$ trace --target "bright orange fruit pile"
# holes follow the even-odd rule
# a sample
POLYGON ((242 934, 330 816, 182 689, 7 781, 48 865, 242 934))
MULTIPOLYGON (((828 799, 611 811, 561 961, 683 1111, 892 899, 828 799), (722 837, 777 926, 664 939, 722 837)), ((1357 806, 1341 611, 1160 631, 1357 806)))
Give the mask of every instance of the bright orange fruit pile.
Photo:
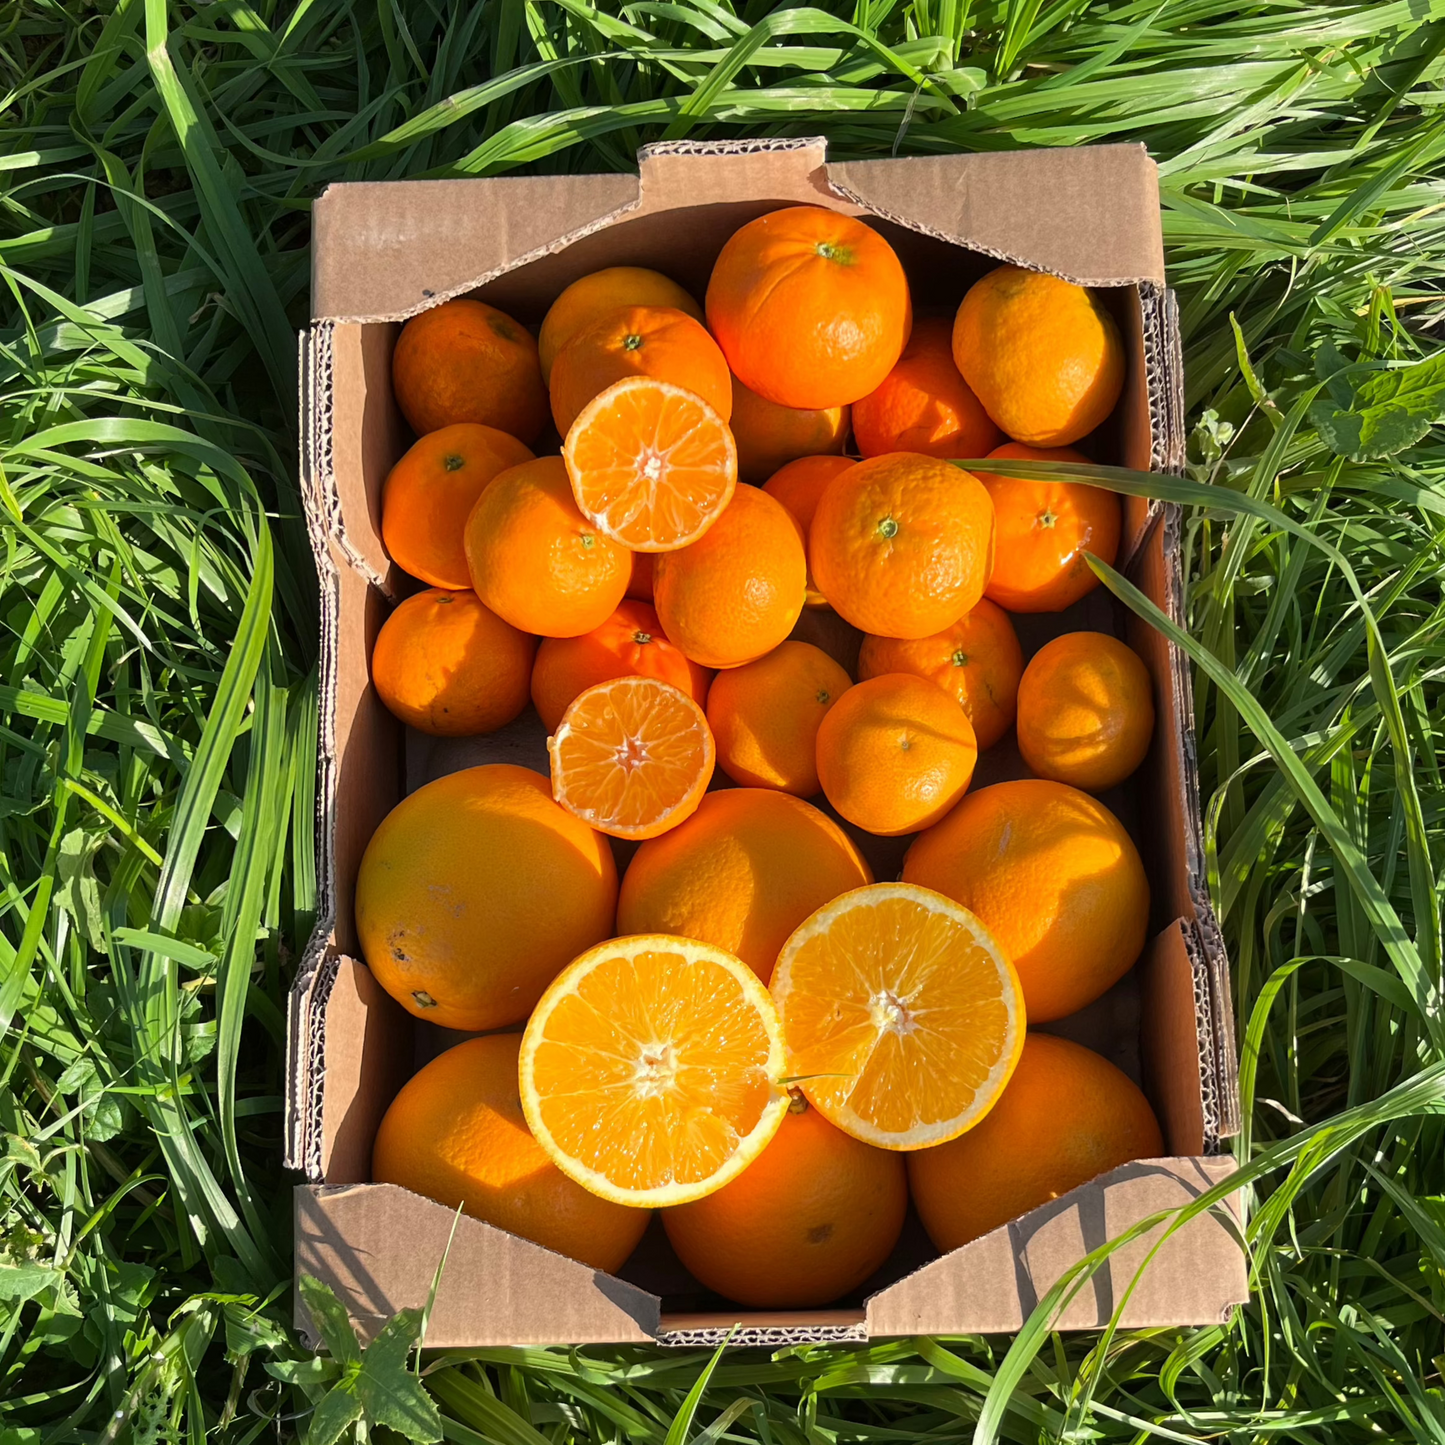
POLYGON ((549 737, 550 777, 502 763, 454 772, 411 793, 376 830, 356 882, 357 935, 377 981, 416 1016, 457 1031, 525 1030, 460 1044, 414 1075, 376 1139, 374 1174, 602 1268, 617 1270, 658 1207, 675 1251, 703 1285, 749 1306, 810 1307, 854 1291, 887 1261, 910 1196, 939 1248, 952 1248, 1163 1141, 1142 1093, 1101 1057, 1025 1028, 1078 1012, 1130 970, 1146 941, 1149 887, 1131 836, 1099 798, 1145 762, 1153 732, 1152 678, 1129 646, 1095 630, 1069 630, 1026 657, 1010 614, 1063 612, 1098 586, 1085 554, 1113 563, 1122 542, 1120 498, 1084 481, 1009 476, 1012 463, 1084 462, 1122 392, 1125 358, 1117 326, 1098 296, 1050 275, 1000 265, 971 287, 953 316, 917 316, 902 263, 877 229, 832 210, 798 205, 750 221, 721 248, 701 303, 670 276, 619 266, 575 279, 532 330, 477 299, 446 302, 406 323, 392 359, 395 398, 419 438, 386 479, 380 530, 397 569, 419 583, 381 628, 372 659, 377 694, 409 727, 452 737, 496 731, 534 707, 549 737), (899 882, 874 882, 868 838, 910 837, 899 882), (970 790, 985 764, 993 776, 1033 775, 970 790))

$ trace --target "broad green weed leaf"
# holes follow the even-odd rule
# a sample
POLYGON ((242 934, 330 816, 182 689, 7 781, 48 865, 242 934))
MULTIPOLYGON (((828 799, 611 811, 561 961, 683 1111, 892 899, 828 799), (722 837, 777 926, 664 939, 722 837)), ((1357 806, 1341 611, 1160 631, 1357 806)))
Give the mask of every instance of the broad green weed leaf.
POLYGON ((422 1385, 419 1377, 407 1368, 407 1360, 421 1333, 421 1310, 404 1309, 391 1318, 365 1352, 354 1386, 371 1423, 386 1426, 420 1445, 428 1445, 442 1439, 441 1419, 437 1407, 422 1385))
POLYGON ((342 1365, 359 1364, 361 1357, 359 1342, 344 1308, 332 1290, 321 1281, 310 1275, 302 1275, 297 1285, 304 1304, 332 1357, 342 1365))
POLYGON ((1357 462, 1389 457, 1419 441, 1434 423, 1445 418, 1445 351, 1407 367, 1370 372, 1358 384, 1348 405, 1342 408, 1331 384, 1331 399, 1319 398, 1310 408, 1310 418, 1332 450, 1357 462))
POLYGON ((307 1427, 305 1439, 306 1445, 334 1445, 351 1432, 353 1426, 363 1417, 363 1407, 348 1381, 334 1387, 321 1401, 312 1416, 307 1427))

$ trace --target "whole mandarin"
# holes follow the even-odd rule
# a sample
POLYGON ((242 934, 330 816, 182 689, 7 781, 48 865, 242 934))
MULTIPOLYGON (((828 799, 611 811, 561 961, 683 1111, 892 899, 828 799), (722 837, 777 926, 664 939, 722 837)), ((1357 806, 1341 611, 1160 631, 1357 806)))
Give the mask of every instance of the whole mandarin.
POLYGON ((490 426, 462 423, 427 433, 412 445, 387 476, 382 491, 382 538, 389 556, 406 572, 429 585, 454 590, 471 587, 463 540, 466 521, 479 495, 499 472, 533 459, 531 450, 513 437, 490 426))
POLYGON ((733 377, 731 425, 737 447, 740 480, 760 486, 785 465, 801 457, 842 453, 849 428, 850 410, 847 406, 818 409, 800 409, 781 406, 754 393, 733 377))
POLYGON ((619 266, 603 269, 578 279, 561 292, 544 317, 538 337, 539 354, 544 380, 548 380, 557 355, 572 337, 607 313, 625 307, 668 307, 680 310, 701 323, 704 315, 702 308, 687 291, 662 273, 643 267, 619 266))
MULTIPOLYGON (((804 537, 806 554, 811 524, 820 498, 832 480, 856 464, 853 458, 835 455, 818 455, 801 457, 781 467, 764 483, 763 490, 783 504, 799 524, 804 537)), ((817 588, 808 566, 806 604, 811 607, 826 606, 828 602, 817 588)))
POLYGON ((535 340, 525 328, 504 313, 480 301, 457 298, 418 314, 405 324, 392 355, 392 380, 397 403, 411 428, 419 435, 458 423, 476 423, 494 427, 531 446, 547 424, 548 406, 535 340))
POLYGON ((383 624, 372 652, 372 680, 382 701, 395 716, 420 731, 437 736, 463 736, 491 733, 514 719, 526 705, 537 639, 512 627, 485 607, 473 592, 430 589, 404 600, 383 624))

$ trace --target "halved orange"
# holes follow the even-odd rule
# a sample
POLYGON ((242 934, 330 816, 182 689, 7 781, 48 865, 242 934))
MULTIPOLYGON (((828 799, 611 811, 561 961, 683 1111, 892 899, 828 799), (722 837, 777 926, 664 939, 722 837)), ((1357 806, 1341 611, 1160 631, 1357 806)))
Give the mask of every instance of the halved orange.
POLYGON ((707 1196, 743 1171, 769 1143, 790 1103, 781 1079, 784 1047, 773 999, 749 967, 721 948, 670 935, 648 934, 610 940, 583 953, 553 981, 534 1010, 523 1037, 518 1070, 526 1122, 548 1157, 568 1176, 604 1199, 645 1208, 677 1205, 707 1196))
POLYGON ((638 375, 610 385, 583 408, 567 432, 562 452, 578 507, 603 533, 635 551, 656 552, 677 550, 701 538, 731 500, 737 481, 737 449, 723 417, 701 397, 674 384, 638 375))
POLYGON ((979 1122, 999 1098, 1018 1060, 1025 1037, 1025 1010, 1018 976, 994 940, 973 914, 939 893, 911 884, 873 884, 844 893, 816 912, 795 931, 779 955, 770 986, 782 1020, 789 1076, 799 1081, 806 1096, 831 1123, 866 1143, 893 1150, 921 1149, 957 1137, 979 1122))
POLYGON ((711 779, 715 763, 715 743, 704 712, 692 698, 672 684, 647 676, 628 676, 594 685, 575 697, 548 743, 554 799, 590 826, 609 835, 629 839, 649 839, 678 825, 694 813, 711 779))

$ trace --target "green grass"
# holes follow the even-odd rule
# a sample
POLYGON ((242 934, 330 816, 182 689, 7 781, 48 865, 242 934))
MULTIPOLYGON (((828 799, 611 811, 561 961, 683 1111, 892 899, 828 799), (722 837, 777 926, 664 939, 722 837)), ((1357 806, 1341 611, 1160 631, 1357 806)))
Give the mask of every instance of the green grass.
POLYGON ((704 1381, 704 1356, 640 1350, 450 1352, 425 1362, 447 1439, 462 1442, 757 1440, 769 1445, 860 1440, 1445 1441, 1445 1017, 1441 1000, 1445 467, 1438 398, 1422 402, 1383 460, 1347 461, 1327 446, 1339 364, 1406 363, 1435 354, 1445 333, 1445 0, 1309 3, 1304 0, 878 0, 790 10, 716 0, 298 0, 162 1, 13 0, 1 9, 0 667, 0 1442, 268 1440, 304 1435, 331 1375, 289 1336, 288 1180, 278 1168, 284 989, 312 916, 315 600, 296 491, 294 329, 306 319, 308 202, 328 180, 628 168, 639 143, 660 138, 823 133, 842 157, 1140 139, 1161 164, 1169 271, 1182 296, 1194 480, 1219 489, 1188 510, 1189 600, 1213 889, 1235 967, 1256 1296, 1227 1327, 1058 1337, 1038 1318, 1016 1339, 915 1340, 725 1356, 704 1381))

